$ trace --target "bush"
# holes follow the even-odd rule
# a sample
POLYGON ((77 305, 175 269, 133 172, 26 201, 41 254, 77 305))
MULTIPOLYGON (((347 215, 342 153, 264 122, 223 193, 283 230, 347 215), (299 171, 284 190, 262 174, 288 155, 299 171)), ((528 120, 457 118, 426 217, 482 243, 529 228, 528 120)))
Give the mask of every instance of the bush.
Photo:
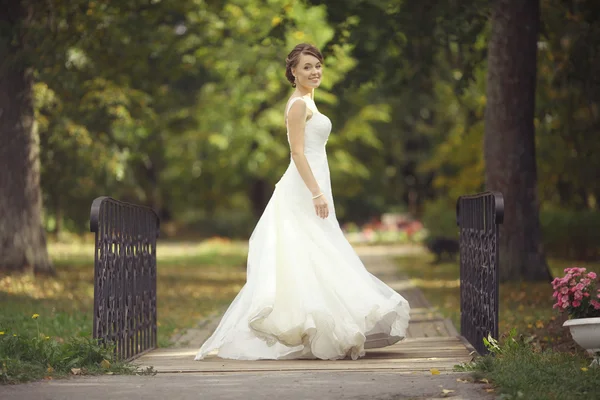
MULTIPOLYGON (((542 238, 545 250, 548 256, 558 258, 585 261, 593 261, 600 258, 600 212, 588 210, 575 211, 571 210, 555 210, 545 210, 540 213, 540 219, 542 231, 542 238)), ((422 218, 423 223, 428 232, 430 237, 441 236, 455 238, 459 237, 458 228, 456 224, 455 206, 447 200, 439 199, 435 201, 427 203, 422 218)))
POLYGON ((456 209, 454 205, 450 204, 448 200, 444 199, 439 199, 435 201, 425 204, 422 219, 423 224, 427 231, 430 238, 435 237, 445 237, 459 239, 459 230, 456 221, 456 209))
POLYGON ((195 214, 191 213, 184 218, 184 230, 203 238, 209 238, 215 236, 246 240, 249 238, 258 220, 251 212, 243 210, 230 210, 226 211, 222 211, 209 215, 203 213, 195 214))
POLYGON ((540 213, 540 217, 542 230, 543 242, 546 253, 550 256, 560 258, 586 261, 597 260, 600 255, 600 212, 585 210, 580 211, 562 210, 545 210, 540 213))

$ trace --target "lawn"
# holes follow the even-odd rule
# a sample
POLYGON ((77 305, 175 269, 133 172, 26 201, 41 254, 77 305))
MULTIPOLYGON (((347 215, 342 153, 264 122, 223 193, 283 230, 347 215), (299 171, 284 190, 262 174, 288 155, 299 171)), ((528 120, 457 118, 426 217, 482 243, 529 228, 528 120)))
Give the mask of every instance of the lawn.
MULTIPOLYGON (((157 253, 158 342, 161 347, 169 346, 173 335, 188 327, 193 327, 206 316, 226 306, 241 288, 245 280, 245 265, 247 244, 220 239, 197 243, 171 242, 159 243, 157 253)), ((55 243, 49 245, 49 250, 57 271, 56 277, 34 277, 30 275, 0 275, 0 301, 2 308, 0 315, 0 332, 7 334, 18 334, 24 332, 36 332, 38 322, 41 333, 61 341, 70 336, 91 336, 93 307, 93 243, 86 241, 69 244, 55 243), (33 314, 39 314, 37 321, 31 318, 33 314)))
MULTIPOLYGON (((536 336, 541 345, 555 346, 567 342, 569 348, 575 349, 570 339, 564 337, 566 330, 562 329, 563 316, 559 316, 553 308, 552 288, 549 282, 533 283, 522 282, 518 283, 504 283, 500 285, 499 324, 500 335, 506 334, 513 328, 522 333, 529 333, 536 336)), ((460 290, 459 267, 458 262, 445 262, 435 265, 431 264, 434 257, 427 253, 403 256, 396 259, 401 271, 409 276, 414 285, 420 288, 433 307, 437 309, 441 314, 451 319, 460 332, 460 290)), ((600 265, 570 261, 550 259, 549 262, 553 275, 562 275, 565 267, 578 265, 600 273, 600 265)))

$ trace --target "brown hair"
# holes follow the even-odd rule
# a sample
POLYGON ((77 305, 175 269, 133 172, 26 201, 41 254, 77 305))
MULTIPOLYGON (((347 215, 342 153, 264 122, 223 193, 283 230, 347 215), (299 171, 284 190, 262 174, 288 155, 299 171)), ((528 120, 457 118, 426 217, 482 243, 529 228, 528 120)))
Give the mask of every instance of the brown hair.
POLYGON ((286 59, 286 72, 285 74, 287 79, 292 85, 292 87, 296 87, 294 74, 293 76, 292 72, 292 68, 295 68, 298 64, 301 53, 302 54, 315 56, 323 64, 323 57, 320 51, 314 46, 306 43, 302 43, 295 46, 293 50, 289 53, 286 59))

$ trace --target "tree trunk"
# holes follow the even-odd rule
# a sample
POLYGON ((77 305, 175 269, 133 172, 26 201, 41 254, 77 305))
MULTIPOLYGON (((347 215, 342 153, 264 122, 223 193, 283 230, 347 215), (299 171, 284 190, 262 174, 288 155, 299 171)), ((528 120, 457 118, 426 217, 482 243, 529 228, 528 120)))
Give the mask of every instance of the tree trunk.
POLYGON ((26 12, 19 2, 9 2, 7 7, 0 12, 0 26, 4 26, 16 39, 11 42, 9 38, 0 42, 0 270, 11 271, 30 271, 52 273, 53 268, 48 255, 45 234, 42 224, 42 203, 40 181, 39 139, 35 127, 32 93, 33 71, 26 65, 25 48, 23 35, 26 12))
POLYGON ((486 167, 486 185, 488 190, 502 192, 505 200, 505 214, 500 236, 500 280, 505 281, 525 280, 534 281, 549 281, 551 277, 542 247, 537 192, 537 177, 534 136, 535 132, 533 123, 535 103, 537 37, 539 24, 539 0, 497 0, 493 3, 492 20, 492 30, 488 51, 487 104, 485 116, 485 136, 484 147, 486 167))

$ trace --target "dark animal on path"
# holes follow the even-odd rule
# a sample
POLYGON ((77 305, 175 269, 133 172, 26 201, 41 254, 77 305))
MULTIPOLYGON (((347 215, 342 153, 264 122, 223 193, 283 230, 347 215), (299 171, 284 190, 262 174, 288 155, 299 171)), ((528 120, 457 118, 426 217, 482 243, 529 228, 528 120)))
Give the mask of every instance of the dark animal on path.
POLYGON ((437 264, 442 261, 443 255, 447 255, 450 261, 455 261, 456 256, 459 252, 459 244, 458 240, 452 238, 444 237, 434 237, 426 241, 425 244, 429 251, 433 253, 436 257, 432 264, 437 264))

